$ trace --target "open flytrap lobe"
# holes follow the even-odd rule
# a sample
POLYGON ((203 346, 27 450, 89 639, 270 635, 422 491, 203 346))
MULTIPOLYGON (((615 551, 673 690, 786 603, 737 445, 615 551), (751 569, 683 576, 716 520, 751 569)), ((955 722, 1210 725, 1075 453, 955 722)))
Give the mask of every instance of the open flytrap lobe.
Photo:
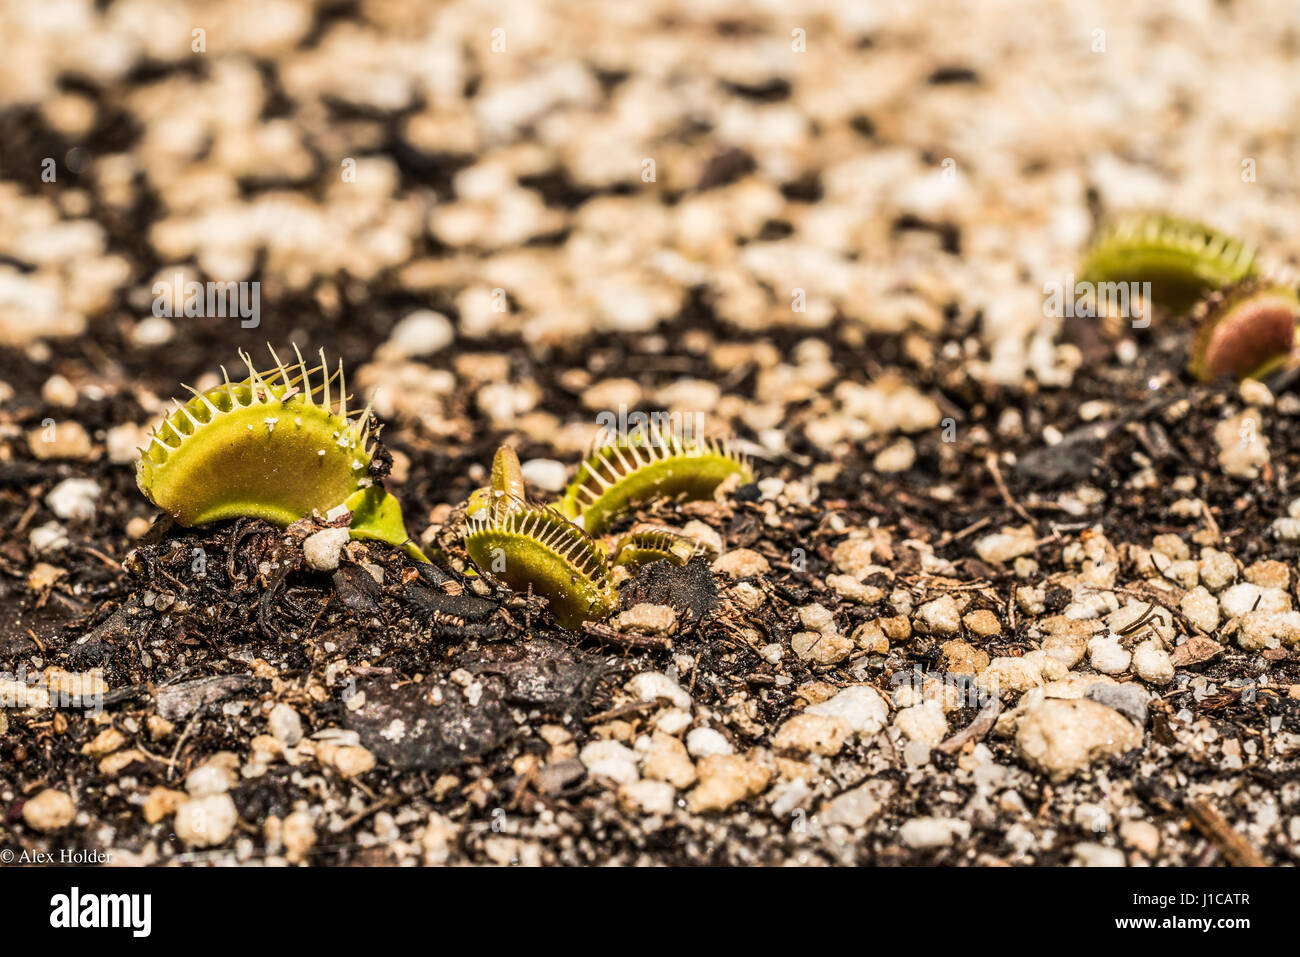
POLYGON ((239 353, 249 375, 233 383, 223 366, 223 384, 201 393, 185 385, 192 396, 184 405, 174 399, 174 409, 155 430, 137 465, 137 484, 146 497, 185 527, 237 517, 252 517, 283 526, 314 514, 325 515, 341 506, 351 513, 350 537, 380 541, 400 547, 416 560, 429 561, 407 534, 398 501, 383 489, 373 467, 376 449, 369 406, 351 419, 342 363, 331 373, 321 350, 320 365, 310 369, 295 345, 296 362, 286 365, 268 344, 275 366, 259 373, 246 353, 239 353))
POLYGON ((604 617, 612 611, 617 600, 605 551, 591 537, 552 508, 527 503, 522 494, 524 486, 519 460, 512 449, 502 446, 494 458, 491 485, 475 491, 467 505, 464 539, 465 549, 480 570, 506 583, 513 591, 533 591, 548 599, 552 615, 565 628, 575 628, 585 621, 604 617))
POLYGON ((652 425, 595 447, 583 461, 559 505, 560 512, 592 534, 599 534, 620 514, 658 498, 691 500, 708 498, 730 476, 737 475, 742 485, 754 481, 749 459, 737 452, 726 438, 689 438, 652 425))
POLYGON ((1300 299, 1295 288, 1282 284, 1252 280, 1209 296, 1198 305, 1193 315, 1197 330, 1189 352, 1189 369, 1198 380, 1208 383, 1225 376, 1261 379, 1295 360, 1297 324, 1300 319, 1300 299))
POLYGON ((686 565, 697 552, 696 543, 670 530, 649 526, 639 526, 616 538, 610 550, 610 565, 626 567, 631 572, 644 565, 663 560, 679 565, 686 565))
POLYGON ((1133 213, 1120 218, 1101 230, 1085 256, 1080 276, 1083 280, 1092 284, 1151 282, 1151 299, 1173 312, 1183 313, 1205 294, 1257 275, 1259 268, 1254 249, 1236 239, 1197 222, 1163 214, 1133 213))

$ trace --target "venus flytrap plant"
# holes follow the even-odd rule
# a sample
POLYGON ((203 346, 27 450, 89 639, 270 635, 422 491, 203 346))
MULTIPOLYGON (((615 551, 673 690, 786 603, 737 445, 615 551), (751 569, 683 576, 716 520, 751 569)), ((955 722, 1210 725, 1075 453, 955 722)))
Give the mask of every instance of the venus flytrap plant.
POLYGON ((1151 281, 1152 298, 1159 304, 1175 312, 1183 312, 1204 295, 1258 274, 1259 269, 1254 250, 1238 240, 1199 223, 1173 216, 1151 213, 1133 213, 1120 218, 1101 231, 1086 254, 1080 278, 1091 284, 1151 281))
POLYGON ((617 604, 606 555, 601 547, 582 530, 553 509, 529 504, 524 500, 522 471, 513 449, 502 446, 495 455, 490 486, 475 491, 466 507, 465 548, 479 569, 505 582, 515 592, 530 589, 548 599, 553 616, 565 628, 578 628, 582 622, 607 616, 617 604))
POLYGON ((154 431, 137 464, 137 484, 146 497, 185 527, 237 517, 253 517, 283 526, 316 513, 323 515, 341 506, 351 513, 350 537, 384 542, 400 547, 416 560, 429 561, 407 534, 398 501, 383 489, 371 471, 376 457, 369 406, 351 419, 342 364, 331 374, 321 351, 321 365, 310 369, 295 345, 296 362, 286 365, 271 348, 275 367, 259 373, 246 353, 240 353, 249 375, 233 383, 223 367, 224 383, 203 393, 186 386, 192 397, 184 404, 174 400, 174 409, 154 431))
POLYGON ((594 448, 581 464, 559 505, 560 512, 593 535, 601 533, 619 514, 657 498, 701 499, 710 497, 716 488, 732 475, 739 476, 742 485, 753 481, 753 472, 746 458, 734 450, 728 440, 713 438, 687 438, 652 426, 594 448))
POLYGON ((1094 283, 1151 282, 1152 299, 1172 310, 1185 313, 1190 308, 1195 333, 1188 351, 1188 372, 1205 384, 1229 376, 1238 381, 1248 378, 1262 379, 1281 369, 1300 366, 1300 351, 1297 347, 1297 324, 1300 319, 1300 301, 1294 284, 1265 275, 1253 250, 1241 242, 1198 223, 1166 215, 1139 213, 1125 216, 1103 231, 1085 256, 1084 277, 1094 283))
POLYGON ((1238 380, 1246 378, 1261 379, 1284 366, 1297 361, 1296 351, 1297 323, 1300 319, 1300 298, 1293 287, 1271 282, 1247 281, 1225 291, 1215 293, 1199 303, 1193 315, 1197 330, 1189 352, 1189 369, 1198 380, 1209 383, 1227 374, 1238 380))
POLYGON ((531 590, 547 598, 554 618, 566 628, 576 628, 584 622, 605 617, 615 609, 618 595, 612 568, 633 569, 660 559, 685 566, 695 554, 696 544, 675 532, 651 526, 639 526, 606 544, 593 536, 626 510, 660 495, 698 498, 709 494, 732 473, 752 481, 750 467, 723 442, 713 440, 698 445, 657 433, 660 445, 619 445, 617 453, 603 454, 612 447, 597 450, 582 463, 588 475, 600 478, 590 498, 582 494, 581 472, 559 509, 531 504, 525 498, 522 471, 513 449, 502 446, 494 458, 490 484, 473 492, 465 511, 464 545, 475 565, 517 591, 531 590), (586 527, 569 519, 573 516, 583 520, 586 527))

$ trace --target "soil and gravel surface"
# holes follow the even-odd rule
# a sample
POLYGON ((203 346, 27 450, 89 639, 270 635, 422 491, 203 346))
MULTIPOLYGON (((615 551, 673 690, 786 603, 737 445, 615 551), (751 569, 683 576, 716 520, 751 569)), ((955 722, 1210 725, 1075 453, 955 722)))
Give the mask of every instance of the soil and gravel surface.
POLYGON ((1286 264, 1297 252, 1295 5, 1047 5, 1027 21, 1022 5, 808 3, 800 13, 734 3, 77 2, 39 5, 0 2, 0 693, 0 845, 10 850, 104 849, 116 863, 507 864, 1290 864, 1300 844, 1300 398, 1287 381, 1200 387, 1185 372, 1186 322, 1160 315, 1148 330, 1044 314, 1044 283, 1066 281, 1098 219, 1135 206, 1165 207, 1235 231, 1286 264), (336 571, 315 571, 302 549, 311 525, 283 530, 250 519, 185 530, 160 517, 135 487, 135 453, 183 381, 202 388, 269 342, 343 357, 355 392, 372 393, 409 529, 452 560, 424 567, 385 545, 348 543, 336 571), (701 503, 660 503, 634 517, 677 529, 700 543, 691 565, 646 565, 621 585, 619 614, 576 634, 554 626, 542 602, 465 575, 457 521, 503 440, 516 445, 535 498, 556 498, 607 411, 702 413, 752 458, 757 481, 701 503), (155 296, 182 281, 260 282, 258 318, 153 315, 155 296))

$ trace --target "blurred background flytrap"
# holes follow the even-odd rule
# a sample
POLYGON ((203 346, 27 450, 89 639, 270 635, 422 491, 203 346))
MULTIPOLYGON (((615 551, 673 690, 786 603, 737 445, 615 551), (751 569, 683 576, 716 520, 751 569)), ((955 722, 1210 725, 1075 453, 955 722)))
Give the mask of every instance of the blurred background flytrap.
POLYGON ((1297 258, 1300 9, 1294 3, 640 2, 0 0, 0 660, 12 706, 0 714, 5 845, 111 847, 122 861, 669 863, 1169 863, 1295 861, 1300 832, 1300 695, 1295 398, 1260 387, 1197 388, 1184 370, 1188 325, 1171 315, 1147 328, 1053 315, 1048 288, 1070 287, 1097 223, 1135 207, 1202 219, 1259 247, 1278 270, 1297 258), (531 495, 555 500, 605 417, 655 410, 702 417, 754 459, 758 482, 708 503, 657 503, 645 516, 700 543, 687 569, 649 566, 622 584, 620 614, 585 634, 557 629, 540 601, 425 572, 385 546, 350 543, 336 572, 310 568, 299 539, 258 523, 165 530, 135 486, 134 460, 182 381, 205 389, 267 344, 343 358, 356 393, 373 400, 409 529, 426 547, 459 547, 459 506, 481 484, 500 441, 517 446, 531 495), (97 716, 48 704, 70 689, 108 702, 97 716))

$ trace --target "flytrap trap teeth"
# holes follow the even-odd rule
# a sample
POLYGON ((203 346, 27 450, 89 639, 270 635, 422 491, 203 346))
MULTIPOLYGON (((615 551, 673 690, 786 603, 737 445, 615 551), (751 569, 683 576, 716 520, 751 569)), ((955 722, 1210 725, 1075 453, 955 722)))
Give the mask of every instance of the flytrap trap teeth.
POLYGON ((616 598, 605 553, 591 537, 552 508, 527 502, 523 495, 524 483, 516 452, 504 445, 495 454, 490 485, 475 492, 466 508, 464 547, 479 570, 501 581, 515 591, 532 591, 548 600, 552 615, 564 628, 577 628, 585 621, 606 617, 614 607, 616 598))
POLYGON ((1181 315, 1205 294, 1258 274, 1259 268, 1255 250, 1241 241, 1195 221, 1163 214, 1135 213, 1121 217, 1102 229, 1084 257, 1080 278, 1089 284, 1151 282, 1151 298, 1157 305, 1181 315))
POLYGON ((153 432, 137 463, 137 484, 143 494, 182 525, 193 526, 236 517, 258 518, 283 527, 315 513, 323 515, 341 506, 352 513, 351 537, 377 540, 403 548, 413 559, 428 561, 406 531, 399 504, 370 474, 376 451, 369 405, 352 419, 342 363, 331 373, 322 349, 319 365, 310 368, 295 345, 296 362, 286 365, 269 345, 274 365, 260 372, 246 353, 240 352, 248 376, 233 383, 223 366, 223 383, 202 393, 186 385, 192 397, 183 404, 175 399, 173 410, 153 432))
POLYGON ((615 539, 610 549, 610 564, 615 567, 623 567, 633 571, 644 565, 661 560, 680 565, 686 565, 698 550, 695 542, 670 530, 651 526, 637 527, 615 539))
POLYGON ((610 571, 617 566, 632 570, 661 559, 681 566, 688 563, 696 551, 695 543, 673 531, 653 526, 640 526, 617 538, 608 549, 588 531, 553 507, 530 503, 525 498, 522 471, 515 451, 503 445, 494 456, 490 485, 474 491, 465 510, 464 547, 479 570, 502 581, 514 591, 532 591, 548 599, 553 616, 568 629, 611 614, 617 602, 617 589, 610 571))
POLYGON ((738 475, 741 485, 754 481, 749 461, 725 438, 682 436, 677 432, 652 426, 594 447, 582 463, 559 504, 560 511, 592 534, 600 534, 618 515, 656 498, 707 499, 729 477, 738 475))

